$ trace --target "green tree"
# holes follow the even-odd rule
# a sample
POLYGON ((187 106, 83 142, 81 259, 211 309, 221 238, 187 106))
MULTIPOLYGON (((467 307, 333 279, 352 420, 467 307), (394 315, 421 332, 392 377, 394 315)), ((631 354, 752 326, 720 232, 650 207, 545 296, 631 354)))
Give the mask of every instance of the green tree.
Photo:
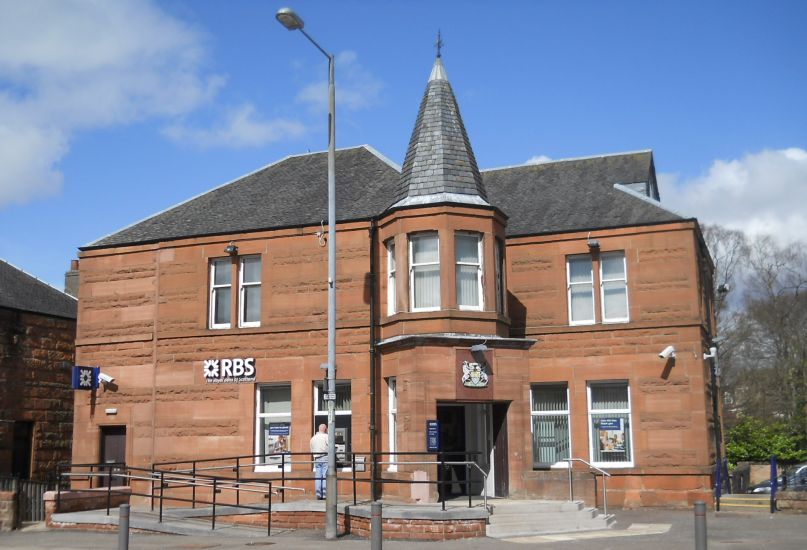
POLYGON ((807 450, 805 450, 805 440, 802 435, 792 433, 786 424, 782 422, 768 423, 752 417, 743 417, 736 425, 727 432, 726 449, 726 455, 730 462, 735 463, 742 461, 762 462, 768 460, 771 455, 776 455, 778 460, 785 462, 798 462, 807 460, 807 450))

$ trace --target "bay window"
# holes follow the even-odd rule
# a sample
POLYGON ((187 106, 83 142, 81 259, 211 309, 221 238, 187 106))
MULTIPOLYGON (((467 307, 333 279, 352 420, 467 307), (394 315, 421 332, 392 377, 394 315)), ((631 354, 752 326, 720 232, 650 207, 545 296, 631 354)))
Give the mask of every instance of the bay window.
POLYGON ((409 242, 410 246, 410 298, 412 311, 432 311, 440 308, 440 275, 438 234, 435 232, 412 235, 409 242))
POLYGON ((469 233, 457 233, 455 239, 456 283, 457 302, 459 309, 470 310, 483 310, 482 293, 482 235, 469 233))
POLYGON ((388 315, 392 315, 396 313, 397 302, 396 281, 396 271, 395 244, 393 238, 386 242, 387 258, 387 270, 388 274, 387 281, 387 295, 388 315))

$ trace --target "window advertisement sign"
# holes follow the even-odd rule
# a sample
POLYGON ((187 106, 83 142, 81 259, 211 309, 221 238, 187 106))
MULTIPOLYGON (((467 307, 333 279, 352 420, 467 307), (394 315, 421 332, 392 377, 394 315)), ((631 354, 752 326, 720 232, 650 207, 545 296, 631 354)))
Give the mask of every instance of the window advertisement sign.
MULTIPOLYGON (((269 422, 266 428, 265 439, 265 454, 272 455, 288 452, 290 447, 290 422, 269 422)), ((280 463, 282 457, 278 456, 266 456, 267 463, 280 463)))
POLYGON ((625 444, 625 440, 624 419, 620 418, 600 418, 598 431, 599 435, 599 449, 601 453, 614 452, 624 453, 626 451, 625 444))

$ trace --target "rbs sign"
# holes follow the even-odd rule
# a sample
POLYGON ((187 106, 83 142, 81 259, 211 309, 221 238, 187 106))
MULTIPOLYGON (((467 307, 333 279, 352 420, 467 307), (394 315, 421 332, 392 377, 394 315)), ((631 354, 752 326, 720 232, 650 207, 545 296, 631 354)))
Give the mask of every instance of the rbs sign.
POLYGON ((255 358, 235 358, 233 359, 214 359, 204 360, 203 372, 206 383, 250 383, 255 381, 255 358))

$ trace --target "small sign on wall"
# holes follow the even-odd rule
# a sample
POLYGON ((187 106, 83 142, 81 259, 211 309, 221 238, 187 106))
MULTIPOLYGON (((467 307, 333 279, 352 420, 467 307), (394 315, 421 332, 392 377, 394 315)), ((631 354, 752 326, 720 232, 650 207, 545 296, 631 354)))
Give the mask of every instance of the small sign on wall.
POLYGON ((440 440, 440 424, 439 420, 426 420, 426 444, 427 452, 440 452, 441 443, 440 440))
POLYGON ((72 389, 77 390, 90 390, 97 389, 99 384, 99 379, 100 367, 80 366, 74 366, 72 373, 72 389))

